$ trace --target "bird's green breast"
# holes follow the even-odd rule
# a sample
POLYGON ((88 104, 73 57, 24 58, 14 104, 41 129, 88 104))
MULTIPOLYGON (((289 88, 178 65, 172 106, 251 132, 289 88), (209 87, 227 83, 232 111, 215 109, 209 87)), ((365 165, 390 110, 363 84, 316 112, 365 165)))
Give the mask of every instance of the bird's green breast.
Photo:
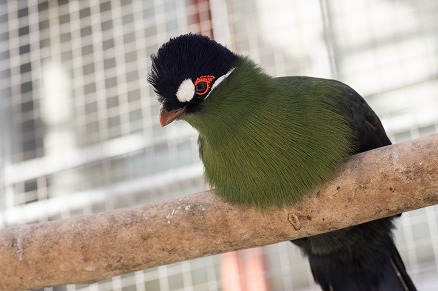
MULTIPOLYGON (((210 103, 220 102, 221 98, 227 99, 223 107, 216 105, 214 111, 209 112, 210 108, 204 110, 204 114, 199 120, 187 119, 200 132, 200 152, 205 168, 205 177, 217 190, 220 195, 230 202, 264 207, 294 202, 316 185, 332 177, 337 168, 352 152, 352 139, 348 124, 342 113, 341 102, 342 87, 338 83, 330 84, 328 80, 324 80, 302 77, 289 77, 285 78, 270 79, 269 84, 262 88, 243 91, 235 96, 210 96, 216 99, 210 103)), ((224 93, 235 94, 236 90, 224 93)), ((205 108, 211 105, 206 102, 205 108)))

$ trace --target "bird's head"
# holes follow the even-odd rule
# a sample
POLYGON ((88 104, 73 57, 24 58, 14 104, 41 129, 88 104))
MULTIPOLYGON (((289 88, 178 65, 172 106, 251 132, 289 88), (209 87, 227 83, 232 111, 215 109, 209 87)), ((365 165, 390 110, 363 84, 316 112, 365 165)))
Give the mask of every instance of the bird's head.
POLYGON ((172 39, 163 45, 161 47, 156 54, 151 56, 152 62, 152 70, 148 78, 158 96, 158 100, 161 104, 160 117, 160 125, 165 126, 185 114, 195 113, 202 109, 203 102, 212 92, 233 70, 233 65, 238 57, 225 47, 212 40, 205 36, 194 34, 186 34, 172 39))

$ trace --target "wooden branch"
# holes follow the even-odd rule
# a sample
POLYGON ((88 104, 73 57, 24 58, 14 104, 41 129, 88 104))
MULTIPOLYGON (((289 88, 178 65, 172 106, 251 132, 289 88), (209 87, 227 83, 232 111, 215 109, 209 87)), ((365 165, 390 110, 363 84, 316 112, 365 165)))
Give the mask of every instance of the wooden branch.
POLYGON ((14 227, 0 230, 0 290, 16 290, 72 283, 89 283, 125 273, 161 265, 234 250, 260 246, 330 231, 438 203, 438 134, 423 138, 353 156, 331 182, 313 191, 310 197, 293 206, 262 211, 251 208, 242 208, 225 203, 209 191, 155 204, 142 205, 99 214, 39 224, 14 227))

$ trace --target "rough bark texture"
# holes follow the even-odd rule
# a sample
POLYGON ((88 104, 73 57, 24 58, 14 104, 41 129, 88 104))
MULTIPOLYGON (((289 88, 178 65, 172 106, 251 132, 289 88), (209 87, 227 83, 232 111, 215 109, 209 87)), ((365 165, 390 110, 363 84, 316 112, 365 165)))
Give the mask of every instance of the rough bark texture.
POLYGON ((379 149, 353 156, 330 183, 312 191, 309 198, 295 205, 277 209, 260 210, 233 206, 222 201, 210 191, 183 197, 162 203, 143 205, 87 216, 39 224, 14 227, 0 230, 0 290, 15 290, 72 283, 91 283, 116 275, 152 267, 233 250, 265 245, 334 230, 438 203, 438 134, 412 141, 379 149))

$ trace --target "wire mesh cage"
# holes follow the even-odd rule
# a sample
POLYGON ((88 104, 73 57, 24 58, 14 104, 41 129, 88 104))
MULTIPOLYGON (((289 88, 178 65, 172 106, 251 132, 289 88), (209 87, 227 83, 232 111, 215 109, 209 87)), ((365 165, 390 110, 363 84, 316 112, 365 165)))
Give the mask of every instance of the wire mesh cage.
MULTIPOLYGON (((206 34, 240 54, 249 55, 272 75, 309 75, 340 80, 355 88, 377 112, 394 143, 438 132, 438 2, 431 0, 391 1, 387 0, 331 1, 322 0, 300 1, 273 0, 269 1, 202 0, 106 1, 3 1, 0 5, 0 44, 1 80, 0 111, 1 148, 0 195, 0 227, 54 220, 180 196, 206 189, 198 156, 196 132, 186 124, 178 122, 170 127, 161 128, 157 117, 159 106, 152 89, 146 81, 150 66, 149 56, 171 37, 190 32, 206 34)), ((229 290, 227 279, 220 270, 228 260, 220 256, 212 256, 119 276, 95 284, 59 286, 45 289, 66 290, 229 290)), ((402 256, 419 290, 438 290, 438 207, 429 207, 404 214, 399 221, 395 237, 402 256)), ((258 273, 246 273, 237 279, 243 283, 262 277, 265 283, 258 286, 259 290, 320 290, 314 283, 307 263, 296 248, 287 242, 264 247, 258 251, 238 254, 234 261, 242 265, 253 257, 264 262, 258 273)))

